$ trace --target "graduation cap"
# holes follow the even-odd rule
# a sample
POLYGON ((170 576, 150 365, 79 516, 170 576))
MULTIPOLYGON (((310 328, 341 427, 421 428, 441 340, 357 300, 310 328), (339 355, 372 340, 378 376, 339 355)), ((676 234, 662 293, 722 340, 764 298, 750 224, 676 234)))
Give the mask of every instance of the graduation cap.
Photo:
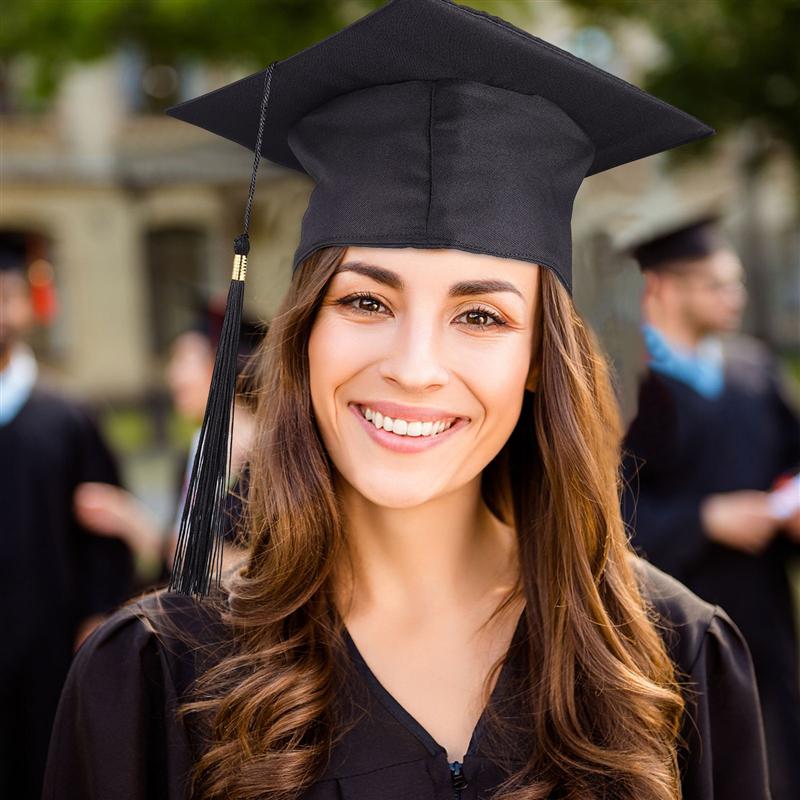
POLYGON ((630 248, 630 253, 636 260, 643 271, 667 271, 677 262, 697 259, 709 256, 726 246, 725 240, 718 227, 719 214, 713 213, 669 229, 640 242, 630 248))
POLYGON ((23 234, 13 233, 2 233, 0 236, 0 272, 13 272, 25 274, 28 266, 28 251, 26 238, 23 234))
POLYGON ((234 271, 226 316, 232 321, 223 334, 193 476, 181 526, 171 589, 201 595, 209 588, 209 567, 218 565, 218 510, 224 489, 231 392, 231 352, 249 245, 247 235, 259 158, 308 174, 315 181, 293 261, 293 270, 314 251, 330 245, 449 248, 529 261, 551 269, 571 292, 571 217, 574 198, 584 177, 715 133, 695 118, 628 83, 492 15, 444 0, 393 0, 335 34, 240 80, 166 110, 168 114, 254 150, 254 165, 245 212, 244 232, 234 243, 234 271))

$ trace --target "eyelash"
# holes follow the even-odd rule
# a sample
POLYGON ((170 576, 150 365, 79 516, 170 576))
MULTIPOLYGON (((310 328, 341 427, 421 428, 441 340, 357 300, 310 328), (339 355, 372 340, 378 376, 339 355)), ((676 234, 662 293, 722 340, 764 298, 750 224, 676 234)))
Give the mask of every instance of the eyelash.
MULTIPOLYGON (((361 291, 350 294, 336 301, 337 305, 348 307, 357 313, 368 315, 374 314, 379 312, 361 308, 351 304, 355 301, 362 299, 368 299, 385 307, 385 304, 370 293, 361 291)), ((471 313, 478 313, 486 316, 492 319, 495 325, 503 326, 508 323, 498 314, 485 306, 477 305, 462 312, 459 316, 471 313)), ((472 325, 465 323, 470 327, 481 329, 487 329, 495 326, 493 325, 472 325)))

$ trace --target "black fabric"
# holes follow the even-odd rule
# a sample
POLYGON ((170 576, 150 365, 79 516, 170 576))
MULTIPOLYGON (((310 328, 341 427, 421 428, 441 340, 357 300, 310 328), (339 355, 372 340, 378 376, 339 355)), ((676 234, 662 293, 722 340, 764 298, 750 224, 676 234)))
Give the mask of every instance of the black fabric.
POLYGON ((0 751, 3 765, 0 776, 0 797, 39 797, 51 725, 61 688, 69 667, 78 626, 86 617, 108 612, 129 597, 133 568, 131 553, 120 541, 92 535, 77 525, 72 506, 75 487, 86 480, 120 484, 117 467, 90 417, 77 404, 38 386, 13 420, 0 427, 0 605, 4 610, 0 656, 0 751))
MULTIPOLYGON (((320 247, 334 243, 383 246, 448 247, 531 261, 553 268, 567 287, 571 286, 570 239, 572 201, 583 177, 710 135, 712 128, 628 83, 496 17, 444 0, 394 0, 313 46, 275 64, 262 148, 262 156, 278 164, 307 173, 317 182, 292 265, 320 247)), ((166 113, 254 150, 266 69, 168 109, 166 113)))
POLYGON ((15 272, 24 275, 27 268, 27 245, 26 238, 23 234, 11 233, 2 233, 0 236, 0 272, 15 272))
MULTIPOLYGON (((76 656, 61 700, 48 762, 44 799, 186 800, 188 772, 203 746, 201 733, 177 721, 175 710, 189 696, 195 676, 214 662, 210 655, 224 639, 219 622, 206 607, 187 597, 162 593, 124 608, 91 637, 76 656), (155 610, 161 602, 169 625, 185 632, 178 640, 155 610)), ((681 585, 642 560, 636 558, 637 573, 662 622, 661 630, 672 656, 693 687, 682 732, 687 744, 680 752, 684 800, 768 800, 761 722, 750 657, 741 635, 723 611, 699 600, 681 585)), ((334 747, 327 768, 304 796, 307 800, 449 800, 455 797, 445 750, 380 686, 349 639, 346 689, 340 694, 344 718, 356 722, 334 747)), ((487 799, 505 774, 492 750, 490 732, 479 723, 464 762, 465 787, 460 800, 487 799)), ((513 704, 514 681, 523 667, 518 646, 525 627, 521 619, 491 700, 503 721, 513 704)))
POLYGON ((742 490, 768 490, 778 475, 800 467, 800 423, 782 396, 769 360, 732 358, 725 367, 725 391, 716 399, 706 399, 680 381, 650 372, 640 387, 639 410, 626 438, 624 514, 633 534, 632 543, 643 555, 705 599, 724 608, 743 633, 753 656, 763 709, 774 800, 793 800, 800 796, 800 697, 797 624, 787 569, 788 560, 800 556, 800 548, 782 534, 760 555, 750 555, 714 542, 705 535, 700 516, 700 503, 709 494, 742 490))
POLYGON ((724 246, 724 241, 716 225, 718 216, 709 216, 661 233, 637 244, 631 250, 631 254, 638 262, 642 270, 656 271, 666 268, 676 261, 697 259, 709 256, 724 246))

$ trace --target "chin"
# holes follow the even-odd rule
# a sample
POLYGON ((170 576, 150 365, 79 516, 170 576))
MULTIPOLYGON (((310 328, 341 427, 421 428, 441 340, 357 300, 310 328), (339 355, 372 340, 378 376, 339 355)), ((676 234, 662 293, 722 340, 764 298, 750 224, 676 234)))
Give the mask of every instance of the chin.
POLYGON ((395 472, 389 479, 382 479, 374 473, 371 477, 360 476, 348 482, 357 492, 374 505, 386 508, 401 509, 417 507, 445 493, 446 489, 431 477, 424 474, 397 475, 395 472))

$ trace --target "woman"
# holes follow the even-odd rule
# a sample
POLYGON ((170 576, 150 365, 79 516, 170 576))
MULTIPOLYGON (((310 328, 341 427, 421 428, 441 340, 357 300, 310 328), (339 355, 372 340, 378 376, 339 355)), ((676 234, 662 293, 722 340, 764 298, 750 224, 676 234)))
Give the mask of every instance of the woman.
POLYGON ((204 108, 254 104, 276 81, 261 139, 247 145, 290 167, 300 165, 318 181, 303 223, 290 291, 272 324, 260 356, 262 375, 249 487, 250 554, 209 601, 162 593, 122 609, 78 653, 62 702, 51 748, 45 797, 355 798, 613 798, 619 800, 768 798, 759 710, 747 648, 728 617, 631 553, 620 518, 618 484, 620 427, 604 359, 569 298, 569 212, 582 176, 708 133, 697 121, 496 19, 440 0, 399 0, 263 74, 209 95, 175 114, 242 141, 229 123, 199 122, 204 108), (592 119, 583 113, 590 95, 622 129, 592 119), (648 142, 639 131, 649 113, 664 124, 648 142), (473 68, 493 77, 477 83, 473 68))

